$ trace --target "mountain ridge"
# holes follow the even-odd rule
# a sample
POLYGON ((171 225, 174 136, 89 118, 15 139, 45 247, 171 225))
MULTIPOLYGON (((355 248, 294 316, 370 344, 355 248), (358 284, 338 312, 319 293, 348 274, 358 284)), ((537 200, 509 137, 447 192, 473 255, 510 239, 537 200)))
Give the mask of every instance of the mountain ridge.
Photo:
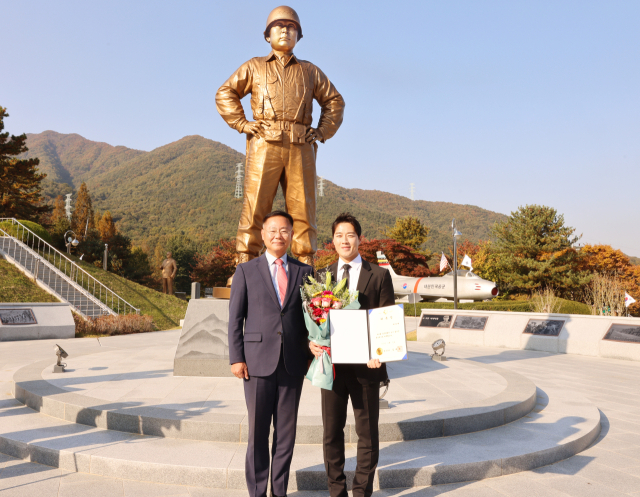
MULTIPOLYGON (((27 135, 28 157, 40 157, 40 170, 52 175, 46 180, 51 182, 50 192, 61 191, 65 182, 77 189, 82 181, 86 182, 95 208, 103 211, 110 210, 119 229, 139 245, 146 244, 151 250, 159 241, 174 234, 187 235, 206 244, 235 235, 243 201, 234 198, 236 164, 246 162, 243 154, 222 143, 195 135, 190 135, 147 152, 85 139, 77 134, 63 134, 52 131, 27 135)), ((431 230, 427 248, 433 251, 447 250, 451 243, 450 222, 454 217, 464 238, 475 242, 488 238, 492 223, 506 219, 505 215, 470 205, 421 200, 413 201, 406 197, 382 191, 343 187, 325 179, 325 197, 317 197, 317 222, 319 230, 319 243, 331 240, 330 224, 340 212, 349 211, 361 221, 366 238, 380 237, 383 228, 394 224, 396 218, 411 215, 419 217, 431 230)), ((284 200, 279 189, 273 208, 285 208, 284 200)))

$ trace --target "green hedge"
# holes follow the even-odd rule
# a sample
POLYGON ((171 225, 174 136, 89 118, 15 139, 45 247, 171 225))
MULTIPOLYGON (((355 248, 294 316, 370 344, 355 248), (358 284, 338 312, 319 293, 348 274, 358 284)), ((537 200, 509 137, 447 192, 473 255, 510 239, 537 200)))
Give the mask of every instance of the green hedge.
POLYGON ((586 304, 579 302, 561 299, 561 305, 560 309, 557 313, 564 314, 576 314, 591 315, 591 308, 586 304))
MULTIPOLYGON (((530 301, 491 301, 487 302, 462 303, 458 305, 458 308, 464 310, 480 310, 493 311, 516 312, 533 312, 530 301)), ((413 316, 415 311, 420 314, 421 309, 453 309, 453 302, 425 302, 417 304, 417 310, 414 310, 414 304, 404 304, 404 311, 406 316, 413 316)), ((589 306, 585 304, 578 302, 560 299, 561 306, 558 313, 563 314, 591 314, 589 306)))
MULTIPOLYGON (((48 243, 52 245, 52 240, 50 235, 45 228, 38 224, 34 222, 23 220, 19 220, 19 222, 38 236, 48 243)), ((23 230, 17 225, 11 223, 11 221, 5 221, 0 223, 0 228, 12 236, 21 237, 23 230)), ((25 239, 28 232, 25 231, 25 239)))

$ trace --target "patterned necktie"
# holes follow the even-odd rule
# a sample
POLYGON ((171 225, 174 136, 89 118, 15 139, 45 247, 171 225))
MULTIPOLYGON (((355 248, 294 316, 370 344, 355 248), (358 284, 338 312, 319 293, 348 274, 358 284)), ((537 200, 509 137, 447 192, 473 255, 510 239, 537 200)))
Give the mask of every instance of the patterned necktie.
POLYGON ((282 259, 276 259, 275 264, 277 265, 276 280, 278 287, 280 298, 281 308, 284 304, 284 300, 286 295, 287 287, 288 282, 286 272, 284 269, 282 259))
POLYGON ((349 264, 345 264, 344 266, 343 264, 343 279, 346 279, 346 287, 349 291, 350 287, 350 275, 349 270, 350 272, 351 267, 349 264))

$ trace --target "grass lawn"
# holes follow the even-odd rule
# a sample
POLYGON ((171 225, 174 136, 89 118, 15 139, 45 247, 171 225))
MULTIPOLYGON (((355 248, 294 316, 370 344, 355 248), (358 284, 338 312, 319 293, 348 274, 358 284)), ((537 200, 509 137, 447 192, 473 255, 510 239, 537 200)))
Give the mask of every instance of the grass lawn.
POLYGON ((80 260, 73 256, 71 258, 81 267, 90 274, 135 307, 140 309, 142 314, 151 316, 158 330, 164 330, 178 327, 180 319, 184 319, 188 303, 174 296, 167 295, 134 282, 110 272, 106 272, 102 269, 80 260))
POLYGON ((2 258, 0 258, 0 302, 4 303, 17 302, 60 302, 58 299, 43 290, 14 266, 2 258))

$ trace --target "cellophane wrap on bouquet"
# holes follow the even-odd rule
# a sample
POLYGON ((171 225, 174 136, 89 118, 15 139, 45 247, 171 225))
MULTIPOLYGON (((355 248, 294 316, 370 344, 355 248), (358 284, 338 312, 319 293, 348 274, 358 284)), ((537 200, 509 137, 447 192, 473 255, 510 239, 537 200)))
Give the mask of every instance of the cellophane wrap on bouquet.
POLYGON ((307 373, 306 378, 311 381, 312 385, 332 391, 334 375, 330 352, 330 309, 359 309, 358 292, 351 293, 346 286, 346 278, 335 284, 331 280, 331 273, 327 270, 318 282, 310 276, 301 288, 305 323, 309 334, 308 339, 324 348, 321 360, 314 358, 307 373))

